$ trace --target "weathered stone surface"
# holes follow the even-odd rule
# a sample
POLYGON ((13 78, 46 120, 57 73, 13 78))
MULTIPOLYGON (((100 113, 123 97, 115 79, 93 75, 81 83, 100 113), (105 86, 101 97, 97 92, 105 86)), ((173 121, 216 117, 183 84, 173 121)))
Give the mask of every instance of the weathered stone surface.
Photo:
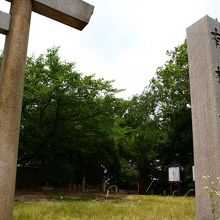
POLYGON ((7 34, 8 30, 9 32, 10 18, 11 16, 8 14, 4 12, 0 11, 0 33, 5 34, 7 34))
MULTIPOLYGON (((91 15, 93 14, 94 6, 91 5, 81 0, 33 0, 33 11, 42 15, 50 18, 75 28, 79 30, 82 30, 89 22, 91 15)), ((8 0, 6 1, 10 1, 12 0, 8 0)))
POLYGON ((1 62, 0 77, 0 220, 13 220, 12 211, 14 199, 16 172, 17 158, 20 123, 21 107, 22 105, 23 89, 24 71, 26 60, 30 24, 32 8, 32 4, 31 0, 13 0, 11 7, 11 15, 10 30, 7 35, 5 45, 2 63, 1 62))
POLYGON ((196 211, 198 220, 209 220, 214 219, 211 212, 210 201, 204 188, 205 182, 202 176, 209 175, 211 180, 216 180, 216 177, 220 177, 220 117, 219 119, 220 111, 220 70, 218 75, 218 66, 220 66, 220 45, 218 45, 218 38, 219 36, 214 33, 220 33, 220 24, 216 21, 207 16, 198 21, 187 29, 187 39, 189 58, 190 80, 191 99, 192 109, 193 136, 194 148, 195 177, 196 193, 196 211))
POLYGON ((13 216, 13 206, 15 186, 17 158, 20 124, 20 119, 22 103, 23 91, 24 72, 27 52, 30 24, 32 9, 36 12, 73 27, 82 30, 88 22, 93 12, 94 7, 80 0, 16 0, 12 0, 11 5, 10 16, 5 13, 0 12, 0 33, 7 33, 3 57, 0 72, 0 195, 0 220, 12 220, 13 216))

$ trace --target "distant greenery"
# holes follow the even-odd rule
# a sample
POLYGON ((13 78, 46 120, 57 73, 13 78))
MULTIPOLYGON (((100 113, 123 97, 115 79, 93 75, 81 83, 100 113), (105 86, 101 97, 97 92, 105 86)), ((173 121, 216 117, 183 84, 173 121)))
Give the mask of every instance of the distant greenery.
POLYGON ((173 162, 182 166, 184 170, 181 175, 183 193, 193 187, 192 175, 193 153, 191 119, 191 109, 189 87, 189 82, 187 48, 186 41, 167 53, 168 58, 164 66, 158 68, 154 76, 141 95, 137 95, 128 100, 116 98, 120 90, 113 87, 112 82, 101 79, 96 79, 94 75, 84 76, 76 70, 75 63, 62 61, 59 55, 59 48, 50 48, 46 54, 37 57, 32 56, 27 59, 27 63, 22 114, 18 163, 22 167, 35 168, 37 177, 31 182, 29 178, 25 186, 36 186, 48 184, 52 186, 66 186, 70 184, 78 184, 82 183, 82 177, 86 177, 88 185, 100 185, 104 180, 111 184, 115 184, 120 188, 137 190, 137 184, 139 188, 139 193, 144 193, 154 177, 156 181, 151 187, 155 193, 162 194, 164 190, 168 191, 168 175, 167 166, 173 162))
MULTIPOLYGON (((184 167, 184 172, 181 174, 182 186, 187 187, 193 187, 192 180, 193 152, 192 132, 191 111, 189 80, 189 71, 188 62, 187 45, 185 41, 183 44, 177 47, 172 51, 168 51, 167 54, 169 58, 163 67, 158 68, 155 76, 147 87, 144 92, 139 98, 140 106, 142 106, 143 111, 142 112, 148 115, 156 125, 159 130, 160 135, 157 147, 157 159, 159 162, 159 166, 164 169, 173 162, 184 167), (148 109, 148 112, 145 110, 148 109)), ((162 180, 162 171, 159 175, 162 180)), ((168 181, 166 176, 164 182, 168 181)))
POLYGON ((189 84, 189 74, 187 48, 186 41, 183 44, 177 47, 172 51, 167 51, 168 59, 164 66, 157 69, 155 76, 146 87, 142 94, 138 96, 134 96, 129 102, 129 106, 124 118, 126 126, 132 128, 133 134, 133 143, 132 149, 136 164, 141 191, 144 192, 147 186, 151 182, 150 176, 159 179, 155 184, 154 190, 161 189, 159 192, 162 193, 162 189, 166 189, 168 179, 167 166, 173 163, 183 166, 184 172, 181 174, 182 186, 185 190, 193 187, 192 175, 193 155, 192 130, 191 121, 191 110, 189 84))
POLYGON ((104 220, 129 220, 133 219, 138 220, 155 220, 159 219, 168 220, 194 220, 195 218, 194 198, 172 197, 146 196, 128 196, 124 197, 118 197, 110 199, 104 199, 98 198, 90 200, 66 200, 65 197, 62 201, 46 202, 16 202, 14 210, 14 220, 63 220, 104 220))

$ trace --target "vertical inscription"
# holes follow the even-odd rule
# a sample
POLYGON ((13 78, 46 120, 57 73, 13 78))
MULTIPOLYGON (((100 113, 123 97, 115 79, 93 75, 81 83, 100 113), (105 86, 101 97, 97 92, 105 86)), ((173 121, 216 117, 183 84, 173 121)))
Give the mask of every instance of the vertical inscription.
POLYGON ((217 70, 214 72, 217 74, 216 78, 218 78, 218 83, 220 83, 220 67, 218 66, 217 65, 217 70))
POLYGON ((216 45, 216 48, 219 48, 220 46, 220 33, 219 35, 218 30, 216 27, 215 30, 211 32, 211 35, 213 35, 213 38, 211 38, 215 41, 216 45))

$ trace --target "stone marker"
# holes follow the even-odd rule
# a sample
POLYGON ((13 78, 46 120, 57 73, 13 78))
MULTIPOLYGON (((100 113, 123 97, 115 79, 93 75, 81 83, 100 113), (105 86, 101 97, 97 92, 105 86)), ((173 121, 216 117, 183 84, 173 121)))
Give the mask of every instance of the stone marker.
POLYGON ((8 30, 9 32, 10 19, 10 15, 4 12, 0 11, 0 33, 3 34, 7 34, 8 30))
MULTIPOLYGON (((216 177, 220 177, 220 23, 207 16, 206 16, 188 28, 187 29, 187 40, 189 60, 190 80, 191 101, 192 109, 193 138, 194 146, 195 179, 196 195, 196 214, 198 220, 209 220, 213 219, 210 202, 207 193, 204 188, 205 182, 203 176, 209 175, 211 180, 215 181, 216 177)), ((217 210, 220 211, 220 207, 219 204, 217 210)))
POLYGON ((21 109, 22 105, 23 89, 24 73, 27 51, 31 16, 32 10, 78 29, 82 30, 88 22, 93 12, 94 7, 80 0, 47 0, 13 0, 11 3, 10 16, 4 13, 0 13, 0 23, 1 33, 7 34, 6 37, 4 52, 0 72, 0 220, 12 220, 12 215, 14 197, 16 173, 17 157, 19 136, 21 109))

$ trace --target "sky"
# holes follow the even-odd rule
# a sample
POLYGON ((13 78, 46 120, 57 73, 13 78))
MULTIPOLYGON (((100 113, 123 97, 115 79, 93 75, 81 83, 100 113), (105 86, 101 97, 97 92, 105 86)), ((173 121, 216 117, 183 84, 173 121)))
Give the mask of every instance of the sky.
MULTIPOLYGON (((46 53, 48 48, 55 46, 60 46, 60 55, 62 59, 71 62, 76 62, 76 69, 86 75, 95 74, 97 78, 103 78, 107 80, 115 80, 113 85, 119 89, 125 89, 125 91, 120 93, 118 97, 129 98, 136 94, 141 94, 144 89, 155 74, 157 68, 164 65, 167 59, 166 52, 183 43, 186 37, 186 28, 194 23, 201 18, 207 15, 220 21, 220 0, 151 0, 84 0, 96 7, 90 21, 82 32, 40 15, 33 13, 32 16, 28 51, 28 55, 38 55, 46 53)), ((10 3, 4 0, 0 0, 0 11, 9 12, 10 3)), ((4 49, 5 36, 0 34, 0 50, 4 49)))

